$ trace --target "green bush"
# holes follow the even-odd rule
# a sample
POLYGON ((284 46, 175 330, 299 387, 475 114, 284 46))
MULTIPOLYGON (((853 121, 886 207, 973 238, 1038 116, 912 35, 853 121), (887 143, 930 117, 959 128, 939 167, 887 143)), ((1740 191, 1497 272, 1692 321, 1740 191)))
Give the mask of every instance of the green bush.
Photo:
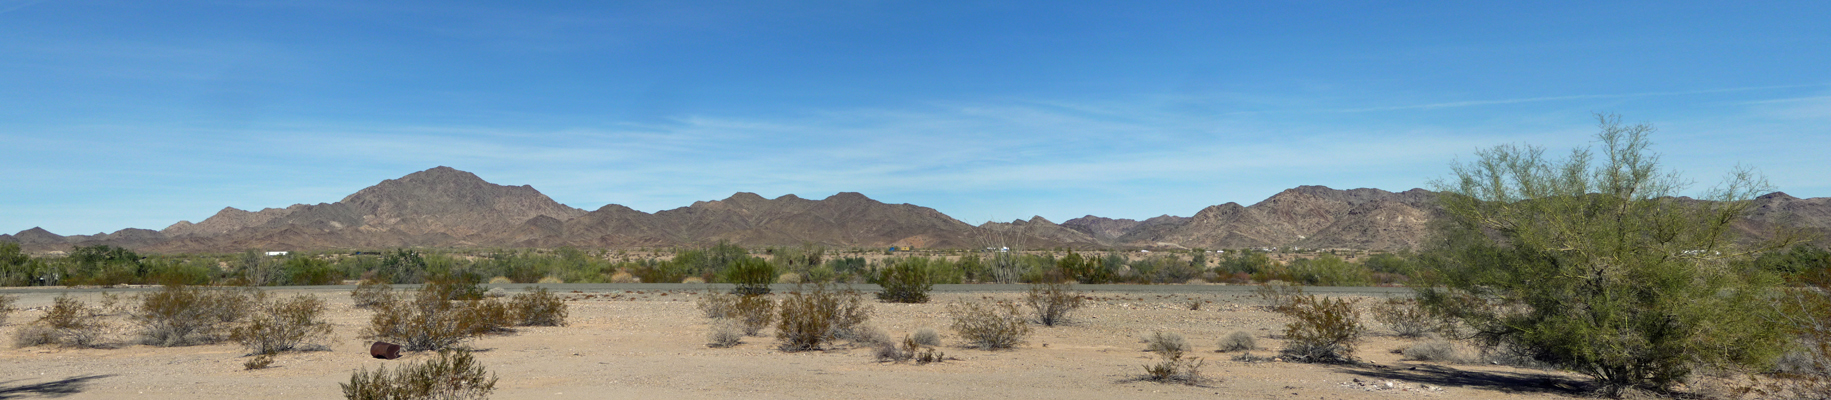
POLYGON ((809 290, 798 290, 789 294, 781 301, 776 333, 780 349, 791 352, 823 349, 823 345, 842 337, 848 337, 868 319, 869 311, 858 292, 848 290, 836 290, 823 286, 816 286, 809 290))
POLYGON ((759 295, 771 293, 769 284, 775 282, 778 277, 774 266, 761 258, 751 257, 744 257, 734 261, 726 267, 723 279, 727 282, 737 284, 732 293, 746 295, 759 295))
POLYGON ((1778 235, 1775 240, 1741 240, 1738 225, 1756 197, 1771 189, 1749 169, 1734 170, 1724 182, 1692 198, 1682 197, 1687 180, 1659 166, 1659 156, 1649 151, 1651 125, 1621 125, 1617 116, 1601 115, 1598 139, 1602 152, 1578 149, 1562 160, 1547 159, 1538 147, 1502 146, 1478 152, 1474 162, 1454 166, 1454 176, 1435 185, 1445 214, 1432 225, 1433 240, 1420 261, 1425 270, 1413 283, 1425 305, 1435 313, 1456 318, 1482 347, 1514 346, 1539 361, 1593 377, 1604 395, 1617 395, 1626 388, 1665 392, 1700 370, 1765 368, 1791 341, 1773 301, 1779 279, 1770 272, 1733 267, 1743 254, 1787 247, 1793 235, 1778 235))
POLYGON ((487 333, 499 331, 512 321, 506 306, 493 299, 478 301, 453 300, 469 292, 463 283, 456 281, 436 281, 426 285, 412 299, 395 299, 374 306, 375 312, 362 332, 362 337, 398 343, 409 351, 441 350, 453 347, 467 340, 487 333))
POLYGON ((191 286, 173 285, 141 296, 141 304, 132 312, 132 319, 141 326, 144 343, 157 346, 181 346, 212 343, 221 340, 229 327, 245 318, 261 294, 257 290, 247 294, 237 290, 219 289, 205 289, 191 286))
POLYGON ((385 367, 381 367, 372 372, 364 368, 353 374, 349 383, 340 385, 347 400, 403 400, 484 399, 493 391, 498 378, 477 362, 469 351, 457 350, 439 351, 437 358, 421 363, 410 363, 390 371, 385 367))
POLYGON ((905 260, 882 270, 879 275, 878 283, 883 289, 877 295, 878 299, 888 302, 903 303, 926 303, 928 299, 928 293, 932 288, 933 284, 930 278, 928 270, 924 264, 905 260))
POLYGON ((251 354, 264 355, 296 350, 319 339, 324 339, 332 333, 332 325, 321 318, 326 306, 322 300, 310 294, 303 294, 285 299, 276 299, 259 304, 247 323, 230 329, 230 339, 248 348, 251 354))
POLYGON ((1013 347, 1023 342, 1031 331, 1017 304, 1005 302, 986 303, 968 302, 957 302, 949 305, 947 311, 952 320, 951 327, 965 342, 972 346, 987 350, 1013 347))
POLYGON ((568 313, 568 307, 564 301, 544 288, 529 287, 526 292, 513 296, 510 305, 510 311, 516 318, 518 326, 565 326, 568 313))
POLYGON ((1352 363, 1356 344, 1365 328, 1359 323, 1359 314, 1351 302, 1340 299, 1325 299, 1312 296, 1296 297, 1284 314, 1291 319, 1286 325, 1284 332, 1286 342, 1282 353, 1288 358, 1296 361, 1318 363, 1352 363))

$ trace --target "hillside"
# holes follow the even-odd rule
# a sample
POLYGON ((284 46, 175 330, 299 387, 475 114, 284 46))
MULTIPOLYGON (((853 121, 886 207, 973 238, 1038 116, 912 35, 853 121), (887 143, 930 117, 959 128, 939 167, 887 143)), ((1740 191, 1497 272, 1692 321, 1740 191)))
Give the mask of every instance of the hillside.
MULTIPOLYGON (((149 252, 231 252, 249 249, 294 250, 407 247, 651 247, 701 244, 724 240, 748 246, 778 246, 814 243, 838 247, 878 247, 902 245, 930 248, 1237 248, 1288 247, 1396 250, 1416 247, 1425 240, 1427 224, 1437 213, 1433 193, 1419 188, 1397 193, 1375 189, 1338 190, 1320 186, 1299 186, 1248 206, 1230 202, 1204 208, 1190 217, 1165 215, 1141 221, 1088 215, 1058 224, 1041 217, 972 226, 925 206, 882 203, 859 193, 843 192, 816 201, 789 194, 772 199, 745 192, 650 214, 612 203, 589 212, 561 204, 531 187, 492 184, 471 173, 443 166, 380 182, 333 203, 304 204, 250 211, 226 207, 200 222, 179 221, 159 231, 131 228, 107 234, 61 236, 37 227, 0 238, 36 252, 66 250, 75 245, 109 244, 149 252)), ((1831 198, 1800 199, 1778 192, 1759 197, 1747 218, 1737 225, 1745 234, 1765 237, 1791 225, 1822 239, 1831 234, 1831 198)))

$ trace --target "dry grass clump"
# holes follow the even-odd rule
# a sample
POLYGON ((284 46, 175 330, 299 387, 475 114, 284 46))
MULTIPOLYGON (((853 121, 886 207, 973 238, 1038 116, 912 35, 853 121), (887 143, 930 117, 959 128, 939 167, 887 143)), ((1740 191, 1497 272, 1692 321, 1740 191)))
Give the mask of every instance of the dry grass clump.
POLYGON ((1460 353, 1452 342, 1441 340, 1436 340, 1413 344, 1400 351, 1405 360, 1433 362, 1462 363, 1467 362, 1467 358, 1460 353))
POLYGON ((943 353, 931 346, 923 345, 912 336, 906 336, 900 346, 887 340, 876 344, 874 355, 879 362, 890 362, 899 363, 913 361, 919 365, 943 361, 945 357, 943 353))
POLYGON ((1254 292, 1255 296, 1259 297, 1266 308, 1272 312, 1286 313, 1289 308, 1293 307, 1296 300, 1304 295, 1302 287, 1298 285, 1279 281, 1271 281, 1260 284, 1254 292))
POLYGON ((15 346, 22 347, 45 345, 55 345, 77 347, 92 347, 98 344, 105 326, 97 316, 97 310, 66 294, 58 296, 49 310, 37 320, 16 331, 15 346))
POLYGON ((767 327, 775 320, 776 302, 765 295, 752 295, 708 292, 697 300, 697 307, 710 318, 732 320, 740 323, 745 335, 757 336, 763 328, 767 327))
POLYGON ((812 290, 797 290, 788 294, 781 302, 778 315, 776 336, 783 351, 801 351, 822 349, 822 345, 840 338, 855 338, 862 325, 869 317, 869 311, 860 294, 853 290, 836 290, 823 285, 815 285, 812 290))
POLYGON ((437 358, 421 363, 411 363, 389 371, 385 366, 371 372, 365 368, 353 374, 349 383, 340 385, 347 400, 442 399, 484 399, 493 391, 498 379, 493 373, 489 373, 477 362, 469 351, 457 350, 445 350, 438 353, 437 358))
POLYGON ((516 283, 511 279, 504 276, 497 276, 492 278, 487 282, 490 284, 511 284, 516 283))
POLYGON ((712 324, 707 336, 708 342, 707 347, 720 348, 732 347, 740 344, 743 334, 735 321, 726 319, 722 319, 712 324))
POLYGON ((509 305, 509 310, 514 316, 518 326, 563 326, 567 325, 568 307, 564 301, 544 288, 538 288, 530 287, 526 292, 513 296, 509 305))
POLYGON ((272 353, 259 353, 243 364, 245 370, 252 370, 263 369, 271 367, 274 361, 272 353))
POLYGON ((1047 326, 1053 326, 1066 322, 1071 312, 1082 307, 1085 300, 1077 293, 1069 291, 1070 285, 1066 283, 1050 282, 1031 284, 1025 299, 1026 303, 1035 313, 1037 322, 1047 326))
POLYGON ((1411 338, 1422 337, 1436 329, 1439 321, 1419 306, 1418 300, 1411 298, 1393 298, 1374 304, 1370 310, 1374 320, 1386 325, 1400 337, 1411 338))
POLYGON ((976 302, 957 302, 949 305, 947 310, 952 319, 952 329, 971 346, 987 350, 1013 347, 1021 343, 1031 331, 1017 304, 1006 302, 980 303, 976 302))
POLYGON ((0 295, 0 325, 4 325, 11 313, 17 310, 15 305, 17 300, 17 296, 5 295, 0 295))
POLYGON ((1159 353, 1178 352, 1186 352, 1190 350, 1190 346, 1184 338, 1175 332, 1155 331, 1143 339, 1146 344, 1146 351, 1159 353))
POLYGON ((914 333, 912 337, 917 343, 926 346, 939 346, 941 342, 939 335, 933 328, 921 328, 914 333))
POLYGON ((366 279, 361 281, 351 293, 351 297, 356 308, 369 308, 393 302, 394 295, 391 287, 388 283, 373 279, 366 279))
POLYGON ((613 283, 637 283, 641 281, 638 278, 627 272, 621 270, 611 275, 610 280, 613 283))
POLYGON ((562 284, 566 282, 562 279, 557 277, 552 276, 548 276, 541 279, 536 283, 543 284, 562 284))
POLYGON ((1365 329, 1359 322, 1359 314, 1351 302, 1339 299, 1322 299, 1312 296, 1295 297, 1281 312, 1292 320, 1287 323, 1285 331, 1286 342, 1282 353, 1289 359, 1302 362, 1325 363, 1348 363, 1353 361, 1354 346, 1365 329))
POLYGON ((1250 333, 1243 331, 1236 331, 1220 340, 1218 344, 1219 351, 1224 352, 1251 350, 1257 348, 1255 338, 1250 333))
POLYGON ((168 285, 158 291, 142 295, 140 305, 131 313, 131 319, 142 327, 143 342, 150 345, 166 347, 213 343, 221 340, 230 327, 244 319, 256 303, 266 296, 257 290, 211 289, 179 285, 168 285))
POLYGON ((1205 363, 1200 358, 1184 357, 1184 352, 1179 350, 1159 352, 1160 362, 1154 365, 1148 365, 1144 366, 1146 374, 1143 378, 1152 381, 1166 383, 1178 383, 1188 385, 1200 385, 1206 382, 1207 378, 1200 372, 1205 363))
POLYGON ((332 325, 323 319, 322 315, 326 308, 324 301, 313 295, 301 294, 290 298, 267 301, 257 306, 247 324, 237 326, 230 331, 229 339, 249 349, 251 354, 266 355, 301 349, 319 339, 327 338, 332 332, 332 325))

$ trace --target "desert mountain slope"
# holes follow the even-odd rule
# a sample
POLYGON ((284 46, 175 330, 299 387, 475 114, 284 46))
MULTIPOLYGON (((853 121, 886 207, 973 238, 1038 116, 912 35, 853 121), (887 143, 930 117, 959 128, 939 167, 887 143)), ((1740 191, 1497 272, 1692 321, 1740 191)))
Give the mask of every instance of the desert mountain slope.
MULTIPOLYGON (((695 202, 689 206, 648 213, 612 203, 588 212, 558 203, 529 186, 495 185, 473 174, 447 167, 439 167, 380 182, 333 203, 300 204, 251 212, 228 207, 197 223, 179 221, 160 231, 130 228, 112 233, 61 236, 37 227, 0 238, 36 252, 67 250, 73 245, 111 244, 149 252, 230 252, 250 249, 295 250, 406 247, 648 247, 693 245, 725 240, 748 246, 779 246, 813 243, 839 247, 875 247, 902 245, 930 248, 1012 247, 1017 248, 1245 248, 1270 247, 1343 248, 1392 250, 1414 248, 1424 241, 1428 222, 1439 214, 1434 193, 1420 189, 1397 192, 1366 188, 1343 190, 1301 185, 1246 207, 1232 202, 1206 207, 1190 217, 1165 215, 1140 221, 1087 215, 1058 224, 1041 217, 971 226, 928 207, 880 202, 858 193, 842 192, 816 201, 789 194, 772 199, 743 191, 721 200, 695 202)), ((1753 209, 1737 227, 1749 235, 1767 236, 1784 226, 1796 226, 1823 241, 1831 237, 1831 198, 1801 199, 1777 192, 1754 199, 1753 209)))

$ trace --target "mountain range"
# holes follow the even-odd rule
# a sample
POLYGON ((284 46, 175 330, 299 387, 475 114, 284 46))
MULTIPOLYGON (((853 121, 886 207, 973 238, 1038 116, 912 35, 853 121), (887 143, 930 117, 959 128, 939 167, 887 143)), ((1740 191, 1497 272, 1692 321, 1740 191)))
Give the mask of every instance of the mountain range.
MULTIPOLYGON (((36 227, 0 238, 35 252, 66 250, 75 245, 107 244, 156 253, 350 249, 405 247, 651 247, 693 245, 725 240, 747 246, 781 246, 811 243, 840 247, 914 246, 924 248, 1236 248, 1287 247, 1392 250, 1415 248, 1425 239, 1428 222, 1438 213, 1434 193, 1421 189, 1393 192, 1376 189, 1339 190, 1320 186, 1298 186, 1246 207, 1232 202, 1206 207, 1188 218, 1166 215, 1140 221, 1087 216, 1056 223, 1041 217, 972 226, 928 207, 878 202, 859 193, 843 192, 816 201, 788 195, 770 199, 746 192, 651 214, 612 203, 589 212, 558 203, 531 187, 490 184, 474 174, 447 167, 439 167, 380 182, 335 202, 248 211, 227 207, 200 222, 179 221, 159 231, 129 228, 109 234, 61 236, 36 227)), ((1750 234, 1763 235, 1782 225, 1798 226, 1826 238, 1831 231, 1831 198, 1800 199, 1777 192, 1762 196, 1738 227, 1750 234)))

